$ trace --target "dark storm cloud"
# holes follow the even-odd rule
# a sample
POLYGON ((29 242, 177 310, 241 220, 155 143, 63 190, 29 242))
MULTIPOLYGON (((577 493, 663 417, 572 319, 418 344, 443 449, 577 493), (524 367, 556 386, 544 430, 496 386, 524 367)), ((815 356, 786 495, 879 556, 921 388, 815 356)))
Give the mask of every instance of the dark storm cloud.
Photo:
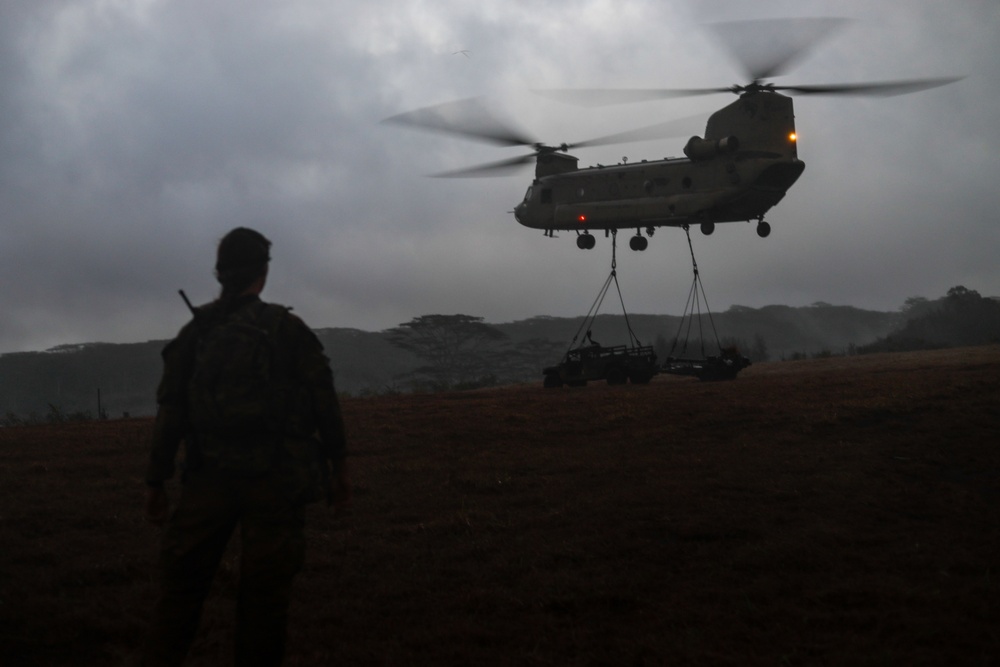
MULTIPOLYGON (((211 274, 214 242, 234 225, 255 225, 276 242, 269 297, 292 304, 313 325, 381 329, 429 312, 465 312, 501 321, 544 313, 575 315, 586 311, 611 261, 606 242, 589 254, 578 251, 568 233, 553 241, 517 225, 509 213, 531 179, 531 170, 512 178, 449 181, 422 176, 516 155, 503 149, 381 125, 380 119, 415 108, 476 95, 541 140, 554 143, 602 136, 721 106, 725 96, 588 111, 533 96, 530 88, 730 85, 741 72, 698 22, 780 16, 848 16, 856 19, 802 61, 781 82, 812 83, 968 74, 968 79, 946 88, 889 100, 795 99, 805 175, 769 218, 776 232, 762 242, 747 225, 730 225, 694 242, 715 307, 822 301, 891 309, 911 295, 937 296, 956 283, 1000 295, 1000 272, 993 257, 1000 244, 995 177, 1000 147, 993 131, 998 86, 996 30, 1000 20, 995 2, 844 2, 698 3, 635 1, 378 3, 94 0, 78 2, 10 2, 0 9, 0 275, 4 293, 0 352, 95 340, 131 341, 167 337, 186 319, 176 288, 207 301, 216 290, 211 274)), ((633 311, 678 312, 691 277, 682 231, 660 230, 646 253, 621 255, 622 282, 633 311)), ((683 138, 580 151, 581 164, 679 155, 683 138)))

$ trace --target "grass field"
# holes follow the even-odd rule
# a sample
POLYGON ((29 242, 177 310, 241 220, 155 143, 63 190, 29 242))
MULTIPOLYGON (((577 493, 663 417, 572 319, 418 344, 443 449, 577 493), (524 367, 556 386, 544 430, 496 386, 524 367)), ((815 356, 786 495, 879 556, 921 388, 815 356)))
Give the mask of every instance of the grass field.
MULTIPOLYGON (((460 393, 345 399, 356 497, 349 513, 335 517, 320 506, 310 507, 308 565, 297 581, 287 665, 985 665, 1000 664, 1000 346, 917 353, 756 364, 731 383, 702 383, 686 378, 658 377, 650 385, 548 390, 532 385, 460 393)), ((155 592, 153 567, 159 534, 140 515, 150 419, 0 429, 0 662, 4 665, 126 665, 144 630, 155 592)), ((229 661, 238 554, 232 544, 214 585, 190 665, 220 665, 229 661)))

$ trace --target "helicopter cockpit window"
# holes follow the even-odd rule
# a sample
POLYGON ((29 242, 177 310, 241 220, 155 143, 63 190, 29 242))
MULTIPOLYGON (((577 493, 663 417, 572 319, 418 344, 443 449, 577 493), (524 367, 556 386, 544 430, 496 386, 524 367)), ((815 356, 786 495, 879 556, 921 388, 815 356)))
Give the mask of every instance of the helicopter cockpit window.
POLYGON ((530 200, 532 196, 533 188, 529 186, 524 197, 524 202, 530 201, 530 200))

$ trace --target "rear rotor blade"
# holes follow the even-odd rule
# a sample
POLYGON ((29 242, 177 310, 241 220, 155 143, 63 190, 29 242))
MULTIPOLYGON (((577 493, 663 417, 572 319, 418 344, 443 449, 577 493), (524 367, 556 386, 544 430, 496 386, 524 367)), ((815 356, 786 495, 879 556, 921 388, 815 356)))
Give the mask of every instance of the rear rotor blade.
MULTIPOLYGON (((848 23, 849 19, 827 18, 802 18, 718 23, 707 26, 725 46, 746 72, 750 84, 784 73, 809 53, 821 40, 848 23)), ((685 89, 569 89, 539 90, 533 91, 552 99, 586 107, 596 107, 729 92, 738 94, 745 89, 740 86, 685 89)))
POLYGON ((707 26, 723 44, 743 68, 749 80, 755 82, 780 75, 788 71, 823 40, 849 23, 850 19, 834 18, 794 18, 714 23, 707 26))
POLYGON ((548 89, 534 90, 535 93, 555 100, 585 107, 598 107, 674 98, 698 96, 719 93, 732 92, 732 88, 706 88, 702 89, 548 89))
POLYGON ((382 122, 403 125, 461 136, 472 139, 504 146, 533 145, 534 141, 523 133, 511 127, 493 114, 480 98, 469 98, 462 100, 423 108, 399 114, 383 120, 382 122))
POLYGON ((941 78, 848 84, 811 85, 793 86, 773 86, 772 90, 780 90, 803 95, 833 95, 856 96, 891 96, 907 94, 946 85, 960 80, 965 77, 946 77, 941 78))

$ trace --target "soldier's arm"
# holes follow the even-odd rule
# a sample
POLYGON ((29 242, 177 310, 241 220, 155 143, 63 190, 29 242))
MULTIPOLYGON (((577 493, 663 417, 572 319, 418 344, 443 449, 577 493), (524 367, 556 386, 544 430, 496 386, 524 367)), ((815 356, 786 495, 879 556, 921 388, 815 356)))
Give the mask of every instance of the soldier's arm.
POLYGON ((193 326, 189 324, 181 332, 162 352, 164 370, 157 392, 158 409, 153 431, 150 459, 146 474, 146 481, 150 486, 157 487, 174 475, 177 450, 187 431, 185 399, 186 386, 193 362, 196 333, 193 326))
POLYGON ((333 374, 328 360, 316 335, 296 316, 290 314, 286 330, 295 353, 296 374, 308 389, 312 410, 326 455, 336 466, 342 462, 347 453, 346 435, 341 411, 334 384, 333 374))

